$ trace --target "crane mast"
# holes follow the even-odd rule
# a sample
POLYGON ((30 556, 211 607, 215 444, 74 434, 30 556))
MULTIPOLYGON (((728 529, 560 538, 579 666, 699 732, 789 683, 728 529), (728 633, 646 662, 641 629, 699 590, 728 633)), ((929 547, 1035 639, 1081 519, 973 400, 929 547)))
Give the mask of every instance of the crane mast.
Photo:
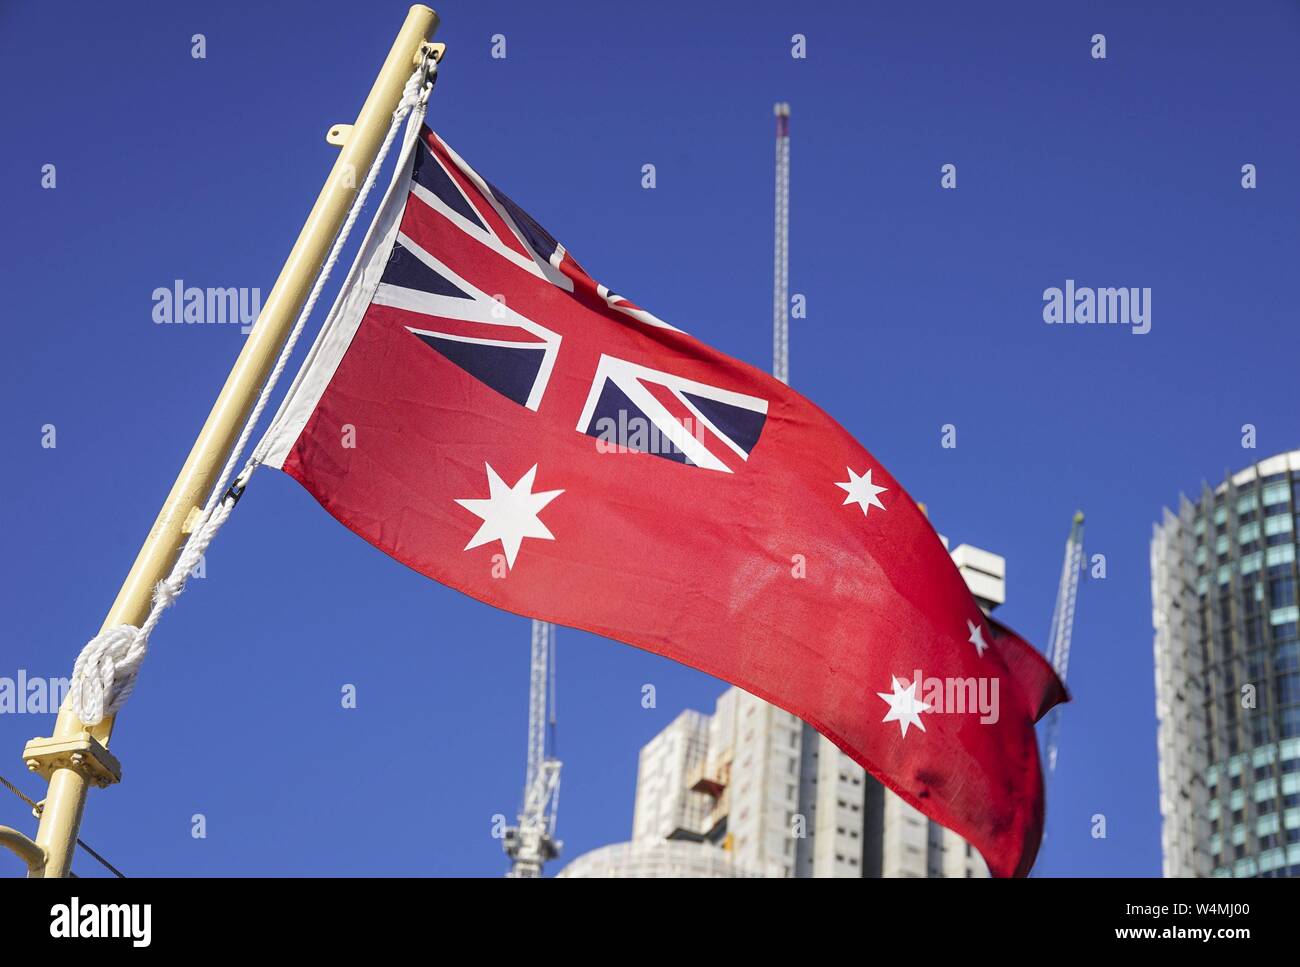
POLYGON ((517 825, 506 829, 502 846, 512 862, 507 876, 511 878, 537 878, 541 876, 545 862, 557 858, 562 844, 555 837, 559 792, 561 762, 555 755, 555 625, 533 619, 530 658, 529 710, 526 772, 522 804, 517 825))
MULTIPOLYGON (((1068 669, 1079 582, 1083 566, 1084 514, 1076 511, 1066 545, 1064 561, 1049 634, 1048 659, 1062 682, 1066 680, 1068 669)), ((1060 705, 1050 712, 1046 730, 1045 753, 1049 777, 1053 772, 1056 764, 1060 705)))
POLYGON ((775 232, 774 257, 773 318, 773 375, 783 383, 789 383, 788 294, 789 177, 789 121, 790 111, 788 103, 781 102, 774 105, 776 120, 775 232))

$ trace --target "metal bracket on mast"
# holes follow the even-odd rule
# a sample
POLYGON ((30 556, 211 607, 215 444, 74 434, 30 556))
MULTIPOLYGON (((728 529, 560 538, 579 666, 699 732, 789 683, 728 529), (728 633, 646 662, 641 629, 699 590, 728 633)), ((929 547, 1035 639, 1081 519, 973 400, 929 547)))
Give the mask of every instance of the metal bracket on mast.
MULTIPOLYGON (((446 43, 426 41, 420 47, 413 59, 413 64, 418 66, 432 60, 434 64, 440 63, 445 55, 446 43)), ((347 144, 353 134, 354 124, 339 123, 331 126, 326 135, 327 144, 337 147, 342 147, 347 144)))
POLYGON ((88 782, 100 788, 105 788, 121 780, 121 766, 119 760, 93 736, 84 731, 74 736, 47 738, 34 738, 24 747, 23 757, 29 771, 37 774, 48 781, 55 771, 61 769, 75 770, 84 776, 88 782))

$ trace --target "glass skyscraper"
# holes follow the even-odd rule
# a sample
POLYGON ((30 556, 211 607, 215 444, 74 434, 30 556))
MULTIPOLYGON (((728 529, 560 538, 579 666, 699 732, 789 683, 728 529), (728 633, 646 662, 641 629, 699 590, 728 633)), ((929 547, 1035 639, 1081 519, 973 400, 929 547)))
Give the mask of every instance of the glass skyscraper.
POLYGON ((1265 459, 1233 475, 1213 489, 1205 486, 1197 500, 1181 497, 1177 513, 1167 509, 1152 536, 1151 559, 1163 862, 1165 876, 1300 877, 1300 614, 1297 597, 1297 535, 1300 531, 1300 454, 1299 450, 1265 459))

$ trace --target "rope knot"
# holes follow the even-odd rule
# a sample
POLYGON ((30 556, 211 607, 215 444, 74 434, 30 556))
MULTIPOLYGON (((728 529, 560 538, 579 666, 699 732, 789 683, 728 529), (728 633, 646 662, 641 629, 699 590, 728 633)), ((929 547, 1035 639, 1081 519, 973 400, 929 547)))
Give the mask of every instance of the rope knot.
POLYGON ((170 576, 166 579, 159 581, 154 590, 153 600, 156 607, 164 609, 171 607, 175 600, 184 589, 184 581, 176 582, 170 576))
POLYGON ((407 81, 397 107, 393 115, 395 127, 412 108, 422 106, 427 99, 437 79, 438 62, 431 51, 426 51, 423 60, 407 81))
POLYGON ((97 725, 107 716, 115 713, 130 695, 147 649, 147 640, 135 626, 124 624, 107 628, 87 643, 75 663, 70 691, 73 708, 81 722, 88 726, 97 725))

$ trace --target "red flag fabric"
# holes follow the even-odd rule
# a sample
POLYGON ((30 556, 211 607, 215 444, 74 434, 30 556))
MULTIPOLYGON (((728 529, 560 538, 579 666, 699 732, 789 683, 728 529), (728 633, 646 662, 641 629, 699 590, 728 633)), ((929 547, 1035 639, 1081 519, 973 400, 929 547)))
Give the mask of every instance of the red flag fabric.
POLYGON ((596 283, 554 238, 431 131, 411 129, 397 172, 341 294, 260 449, 263 461, 292 475, 337 519, 381 550, 425 575, 499 608, 596 633, 660 654, 735 684, 807 721, 902 798, 978 847, 994 875, 1027 874, 1039 844, 1045 804, 1033 723, 1065 695, 1047 663, 1029 644, 984 616, 927 518, 886 468, 823 411, 772 377, 709 347, 596 283))

